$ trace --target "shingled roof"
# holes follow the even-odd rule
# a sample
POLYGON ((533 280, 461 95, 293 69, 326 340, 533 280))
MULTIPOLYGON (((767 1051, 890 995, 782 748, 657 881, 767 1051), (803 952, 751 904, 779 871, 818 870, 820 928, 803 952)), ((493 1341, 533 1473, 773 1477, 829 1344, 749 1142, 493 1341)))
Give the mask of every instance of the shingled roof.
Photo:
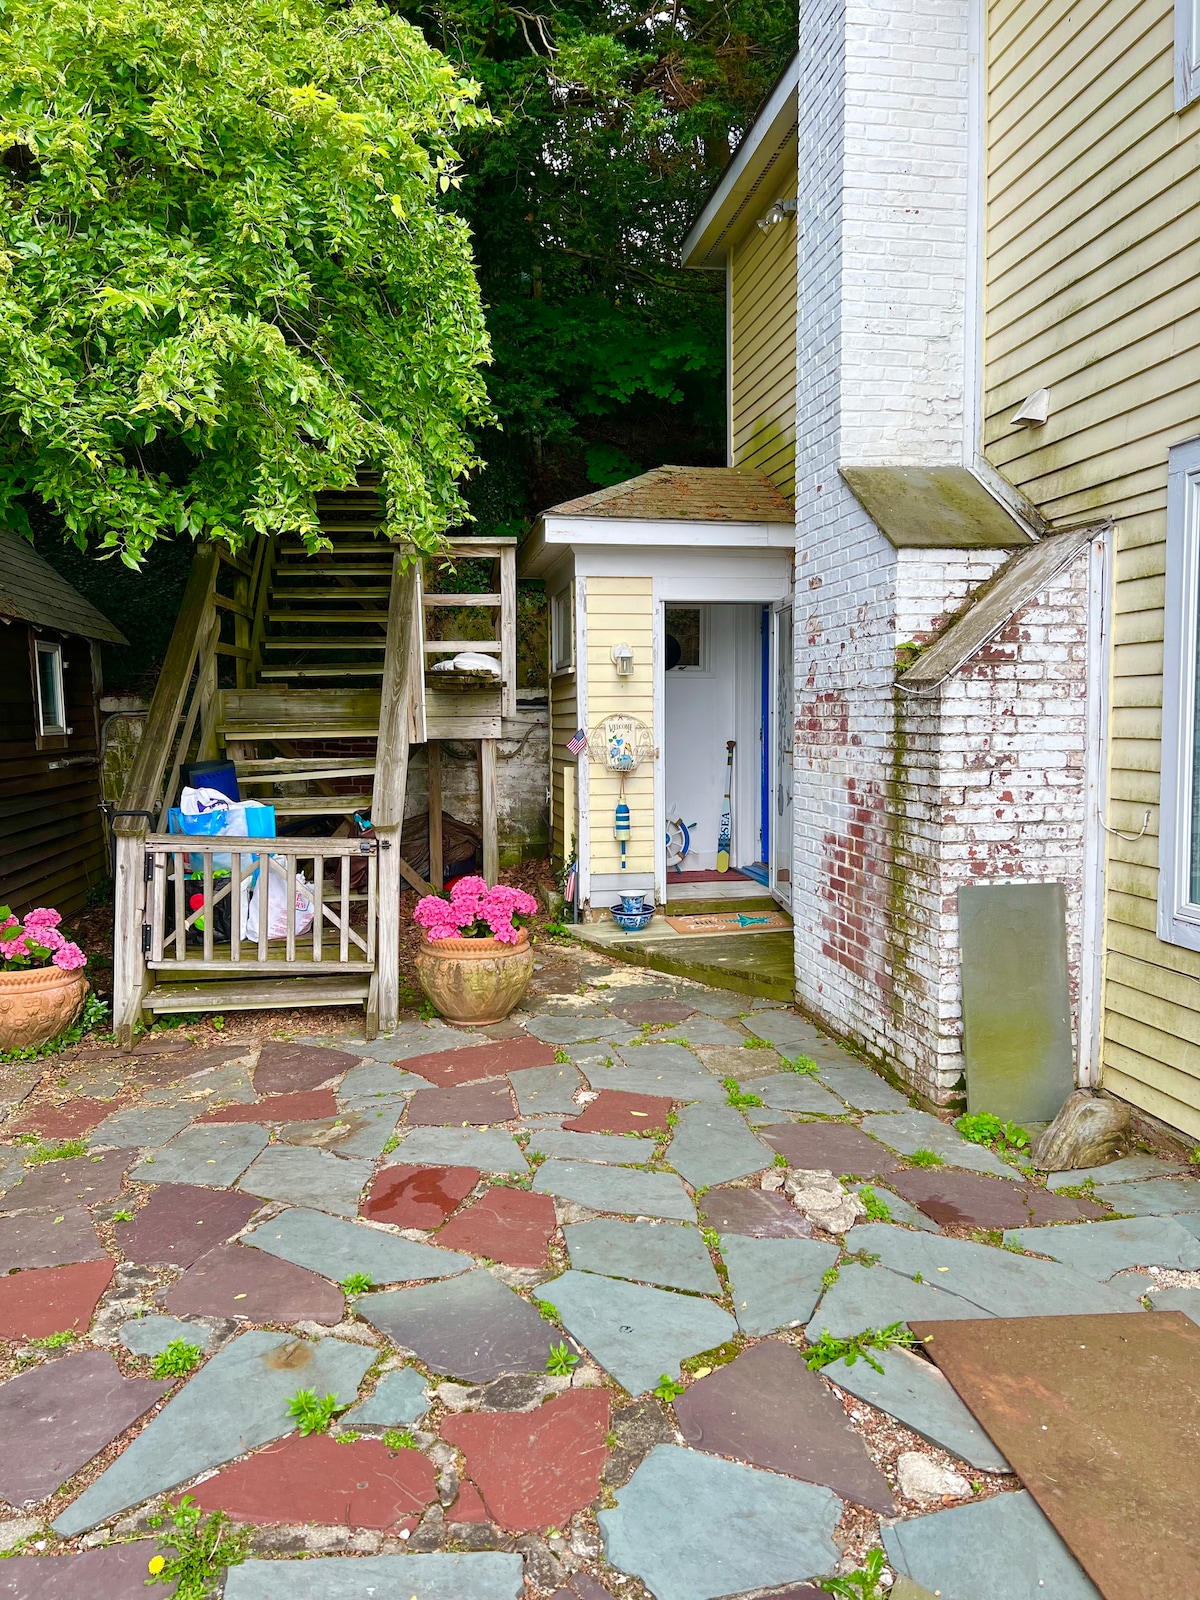
POLYGON ((123 634, 39 555, 25 539, 7 532, 0 532, 0 618, 19 620, 85 638, 120 644, 128 643, 123 634))
POLYGON ((554 506, 543 515, 561 517, 592 517, 631 520, 794 524, 795 512, 791 502, 765 477, 736 468, 708 468, 661 466, 624 482, 554 506))

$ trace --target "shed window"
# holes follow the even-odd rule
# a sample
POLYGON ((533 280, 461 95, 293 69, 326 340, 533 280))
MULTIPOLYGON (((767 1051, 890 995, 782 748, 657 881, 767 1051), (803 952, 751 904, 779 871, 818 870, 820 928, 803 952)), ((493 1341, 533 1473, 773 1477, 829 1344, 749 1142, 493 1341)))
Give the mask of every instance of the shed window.
POLYGON ((1160 804, 1159 938, 1200 951, 1200 441, 1197 437, 1170 451, 1164 668, 1163 753, 1160 804))
POLYGON ((39 639, 34 641, 35 681, 39 733, 41 737, 54 736, 66 736, 67 732, 63 676, 62 648, 60 644, 39 639))
POLYGON ((1200 0, 1175 0, 1175 110, 1182 110, 1200 95, 1200 0))
POLYGON ((666 671, 682 668, 703 669, 706 665, 704 614, 700 607, 666 607, 665 615, 666 671))
POLYGON ((551 639, 551 665, 554 672, 570 670, 574 663, 572 589, 568 587, 552 595, 550 603, 551 639))

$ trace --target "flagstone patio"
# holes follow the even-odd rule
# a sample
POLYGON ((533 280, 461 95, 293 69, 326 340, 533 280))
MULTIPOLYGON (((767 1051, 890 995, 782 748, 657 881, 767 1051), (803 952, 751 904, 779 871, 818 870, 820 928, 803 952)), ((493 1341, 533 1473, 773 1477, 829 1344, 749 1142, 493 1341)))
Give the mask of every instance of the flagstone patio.
POLYGON ((142 1595, 157 1542, 149 1519, 186 1492, 249 1531, 249 1557, 223 1577, 224 1600, 642 1600, 713 1600, 752 1594, 797 1600, 883 1544, 892 1571, 947 1600, 1095 1600, 1097 1590, 982 1427, 927 1355, 894 1347, 810 1368, 810 1345, 900 1323, 1180 1310, 1200 1322, 1200 1185, 1185 1163, 1135 1153, 1089 1173, 1040 1177, 961 1136, 783 1006, 658 976, 574 948, 552 952, 512 1024, 473 1032, 411 1017, 390 1040, 271 1036, 261 1017, 226 1037, 157 1031, 126 1056, 92 1040, 45 1066, 0 1133, 0 1555, 0 1598, 126 1600, 142 1595), (787 1198, 784 1169, 826 1170, 871 1198, 870 1213, 841 1236, 825 1235, 787 1198), (330 1429, 300 1434, 290 1402, 302 1391, 332 1399, 330 1429), (934 1502, 906 1491, 915 1454, 950 1488, 934 1502), (154 1361, 182 1340, 196 1347, 194 1370, 154 1376, 154 1361), (46 1141, 85 1140, 59 1160, 46 1141), (1091 1178, 1088 1195, 1055 1193, 1091 1178))

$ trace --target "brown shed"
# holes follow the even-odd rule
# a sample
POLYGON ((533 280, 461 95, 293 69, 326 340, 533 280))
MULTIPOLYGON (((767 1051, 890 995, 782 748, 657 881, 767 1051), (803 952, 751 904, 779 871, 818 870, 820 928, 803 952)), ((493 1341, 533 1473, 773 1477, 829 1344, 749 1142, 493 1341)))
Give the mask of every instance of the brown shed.
POLYGON ((99 808, 100 642, 126 644, 125 636, 18 536, 0 531, 0 900, 19 912, 36 904, 48 904, 68 915, 82 908, 90 889, 103 881, 107 872, 103 817, 99 808))

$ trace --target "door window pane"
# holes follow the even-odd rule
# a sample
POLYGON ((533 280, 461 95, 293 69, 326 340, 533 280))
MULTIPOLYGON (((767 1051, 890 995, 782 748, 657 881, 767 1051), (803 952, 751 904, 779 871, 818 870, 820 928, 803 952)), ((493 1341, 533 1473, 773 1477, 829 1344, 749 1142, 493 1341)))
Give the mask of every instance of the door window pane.
POLYGON ((676 608, 666 607, 665 612, 666 670, 678 668, 699 668, 703 667, 702 642, 702 615, 699 607, 676 608))

